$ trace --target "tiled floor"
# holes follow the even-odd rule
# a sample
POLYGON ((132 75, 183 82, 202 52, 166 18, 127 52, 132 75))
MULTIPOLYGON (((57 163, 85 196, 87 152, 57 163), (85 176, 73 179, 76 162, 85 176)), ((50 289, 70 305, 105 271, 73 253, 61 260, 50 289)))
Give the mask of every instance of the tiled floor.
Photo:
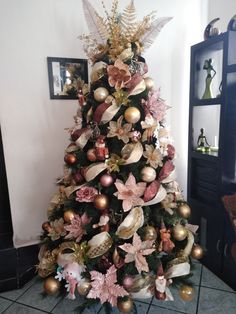
MULTIPOLYGON (((236 314, 236 293, 206 268, 199 263, 195 263, 194 275, 191 280, 195 287, 195 299, 191 302, 185 302, 178 297, 178 292, 174 287, 171 290, 176 301, 172 302, 167 302, 159 301, 154 298, 146 300, 138 300, 135 302, 137 310, 137 314, 172 314, 176 313, 201 314, 236 314)), ((82 303, 82 299, 78 296, 76 300, 72 301, 60 296, 49 296, 43 297, 41 293, 42 291, 42 280, 35 278, 21 289, 0 294, 0 313, 13 314, 40 314, 44 313, 65 314, 76 313, 75 308, 82 303)), ((83 312, 85 314, 94 314, 96 313, 105 314, 105 310, 100 306, 88 309, 83 312)), ((113 311, 114 314, 120 313, 116 308, 113 311)))

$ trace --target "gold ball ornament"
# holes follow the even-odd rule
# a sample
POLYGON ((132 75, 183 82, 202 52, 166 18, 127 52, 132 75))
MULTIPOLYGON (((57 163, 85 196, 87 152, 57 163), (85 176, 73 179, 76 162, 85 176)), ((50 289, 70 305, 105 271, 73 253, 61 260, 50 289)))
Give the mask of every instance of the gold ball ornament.
POLYGON ((135 107, 130 107, 126 109, 124 115, 125 119, 128 123, 132 123, 132 124, 136 123, 140 120, 141 116, 140 110, 135 107))
POLYGON ((153 89, 155 84, 153 79, 149 77, 148 77, 144 78, 144 79, 146 86, 147 90, 152 90, 153 89))
POLYGON ((64 221, 68 223, 70 223, 73 218, 74 218, 75 214, 75 212, 71 209, 69 209, 65 211, 63 215, 64 221))
POLYGON ((191 209, 188 204, 184 203, 180 205, 179 205, 178 209, 178 213, 181 214, 179 215, 185 219, 188 219, 190 217, 191 213, 191 209))
POLYGON ((144 181, 150 183, 148 182, 153 182, 156 178, 156 172, 154 168, 150 167, 144 167, 141 171, 141 179, 144 181))
POLYGON ((187 301, 191 301, 193 300, 195 295, 195 291, 193 287, 188 285, 182 285, 179 289, 179 294, 182 299, 182 300, 187 301))
POLYGON ((95 208, 101 211, 103 211, 107 209, 109 205, 109 200, 107 196, 103 194, 99 194, 95 196, 94 200, 93 204, 94 203, 95 208))
POLYGON ((87 295, 91 288, 91 282, 88 280, 84 280, 86 281, 83 281, 79 284, 77 289, 79 294, 83 296, 86 296, 87 295))
POLYGON ((124 300, 119 300, 117 304, 117 308, 118 308, 120 312, 124 313, 128 313, 131 312, 132 308, 133 310, 133 300, 130 298, 128 298, 124 300))
POLYGON ((109 93, 107 89, 103 87, 101 87, 97 88, 94 92, 94 97, 96 101, 101 102, 106 101, 104 100, 108 97, 109 93))
POLYGON ((183 241, 187 236, 187 229, 183 226, 180 224, 178 224, 173 227, 172 232, 174 239, 178 241, 183 241))
POLYGON ((49 295, 52 295, 58 292, 60 288, 60 282, 53 277, 51 277, 47 278, 44 282, 43 289, 44 287, 44 292, 49 295))
POLYGON ((199 245, 198 244, 194 244, 191 252, 191 257, 195 259, 197 259, 197 260, 202 258, 204 254, 203 248, 199 245))
POLYGON ((144 231, 144 235, 143 239, 144 241, 151 240, 149 241, 154 240, 154 242, 157 238, 157 234, 156 229, 152 226, 146 226, 144 231))

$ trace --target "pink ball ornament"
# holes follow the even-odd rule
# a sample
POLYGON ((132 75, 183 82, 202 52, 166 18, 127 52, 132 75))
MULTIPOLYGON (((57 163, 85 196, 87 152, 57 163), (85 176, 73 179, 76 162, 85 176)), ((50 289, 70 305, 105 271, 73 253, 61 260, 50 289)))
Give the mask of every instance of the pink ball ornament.
POLYGON ((128 289, 132 287, 134 282, 134 281, 133 277, 127 275, 123 280, 123 284, 124 288, 128 289))
POLYGON ((100 184, 104 187, 108 187, 112 185, 114 181, 112 176, 109 174, 105 174, 101 176, 100 180, 100 184))

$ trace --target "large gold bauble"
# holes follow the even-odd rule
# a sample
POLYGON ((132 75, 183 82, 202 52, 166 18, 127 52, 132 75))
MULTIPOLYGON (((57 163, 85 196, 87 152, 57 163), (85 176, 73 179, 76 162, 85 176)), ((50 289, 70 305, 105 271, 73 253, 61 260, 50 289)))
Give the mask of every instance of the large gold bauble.
POLYGON ((183 226, 180 224, 178 224, 174 226, 172 230, 172 233, 175 240, 180 241, 184 240, 187 236, 187 229, 183 226))
POLYGON ((78 285, 77 289, 79 294, 83 296, 86 296, 87 295, 91 288, 91 282, 88 280, 86 280, 82 282, 78 285))
POLYGON ((182 218, 183 217, 184 219, 188 219, 190 217, 191 213, 191 208, 185 203, 181 204, 180 204, 178 208, 178 212, 182 218))
POLYGON ((52 295, 58 292, 60 288, 60 282, 53 277, 52 276, 48 278, 44 281, 44 292, 48 294, 48 295, 52 295))
POLYGON ((197 259, 197 260, 202 258, 204 254, 203 248, 199 245, 198 244, 194 244, 191 252, 191 257, 195 259, 197 259))
POLYGON ((94 200, 94 204, 95 208, 101 211, 103 211, 107 209, 108 209, 109 204, 109 200, 108 197, 104 194, 99 194, 95 196, 94 200))
POLYGON ((122 300, 118 301, 117 306, 120 312, 124 313, 128 313, 131 312, 132 308, 133 310, 133 300, 130 298, 125 299, 127 300, 122 300))
POLYGON ((63 215, 64 221, 68 223, 70 223, 73 218, 74 218, 75 214, 75 212, 71 209, 69 209, 65 211, 63 215))
POLYGON ((148 167, 144 167, 141 171, 141 179, 144 181, 150 183, 148 182, 153 182, 156 178, 156 172, 154 168, 150 167, 146 166, 148 167))
POLYGON ((154 240, 154 242, 157 238, 157 234, 156 229, 152 226, 146 226, 144 230, 144 235, 143 239, 144 241, 151 240, 151 241, 154 240))
POLYGON ((141 116, 141 114, 138 108, 134 107, 130 107, 128 108, 127 108, 124 114, 125 119, 128 123, 132 123, 132 124, 136 123, 140 120, 141 116))
POLYGON ((144 78, 144 79, 146 86, 147 90, 152 90, 154 87, 154 80, 152 78, 148 77, 144 78))
POLYGON ((185 301, 191 301, 193 300, 195 295, 195 291, 193 287, 188 285, 182 285, 179 289, 179 294, 181 298, 185 301))
POLYGON ((104 100, 108 97, 109 93, 107 89, 103 87, 101 87, 97 88, 94 92, 94 97, 96 101, 101 102, 106 101, 104 100))

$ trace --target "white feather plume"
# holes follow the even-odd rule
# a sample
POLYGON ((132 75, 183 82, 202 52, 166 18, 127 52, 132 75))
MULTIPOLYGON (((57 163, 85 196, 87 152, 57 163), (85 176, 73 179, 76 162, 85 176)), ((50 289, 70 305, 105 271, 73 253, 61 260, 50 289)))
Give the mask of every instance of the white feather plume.
POLYGON ((172 18, 173 17, 162 17, 155 19, 151 24, 149 31, 144 34, 141 38, 140 40, 145 50, 149 48, 153 43, 163 27, 165 26, 165 24, 169 22, 172 18))
POLYGON ((93 7, 88 0, 82 0, 83 5, 83 9, 86 21, 90 32, 97 41, 102 43, 107 39, 108 35, 105 25, 103 25, 103 21, 102 16, 101 18, 93 7))

